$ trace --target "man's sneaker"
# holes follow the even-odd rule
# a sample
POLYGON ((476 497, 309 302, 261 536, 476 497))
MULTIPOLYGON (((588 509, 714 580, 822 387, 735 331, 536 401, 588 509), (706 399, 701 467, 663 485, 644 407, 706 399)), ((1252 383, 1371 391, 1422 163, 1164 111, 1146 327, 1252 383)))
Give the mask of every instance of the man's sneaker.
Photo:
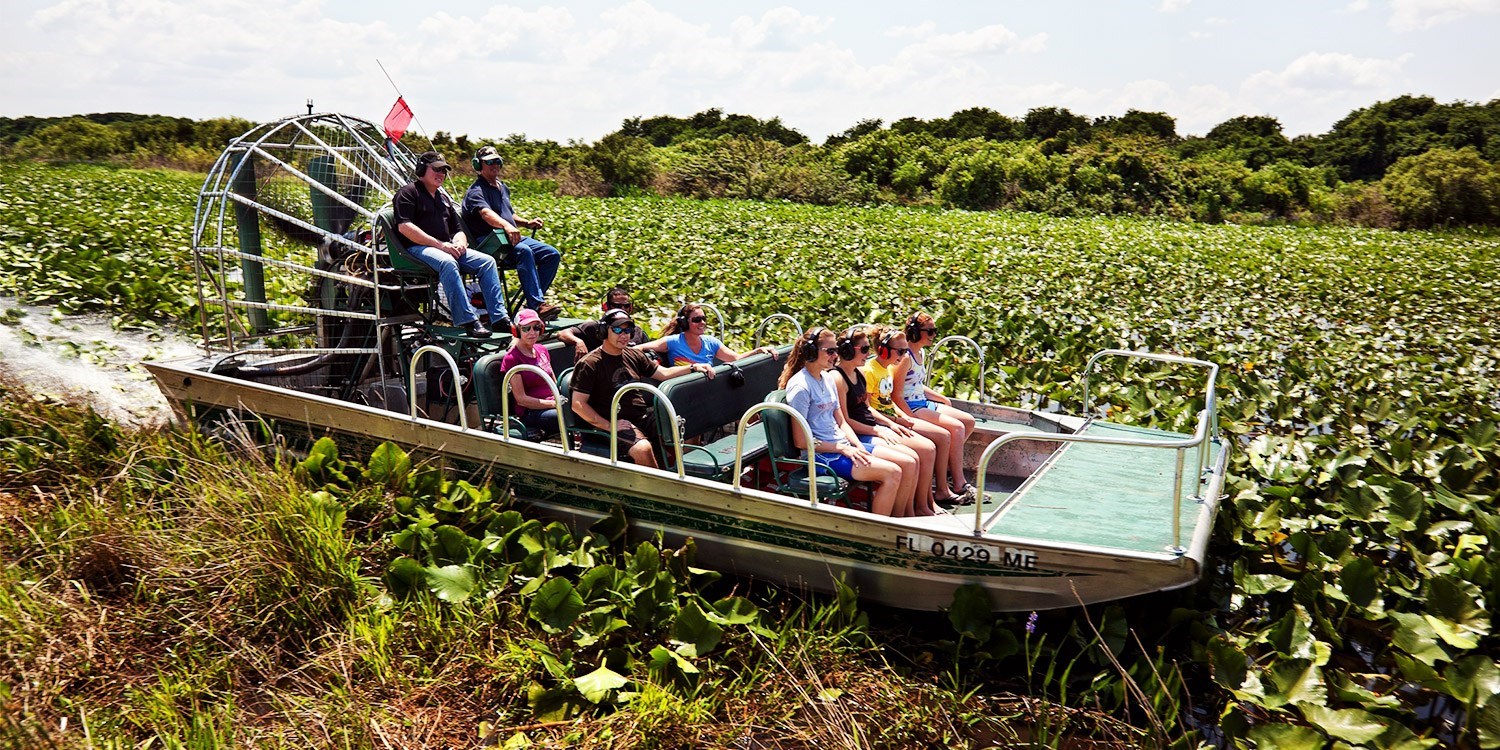
POLYGON ((491 335, 491 330, 478 320, 476 319, 462 326, 468 335, 475 338, 489 338, 491 335))
POLYGON ((545 322, 549 322, 557 319, 562 314, 562 308, 555 304, 548 302, 543 302, 537 309, 537 313, 540 319, 545 322))

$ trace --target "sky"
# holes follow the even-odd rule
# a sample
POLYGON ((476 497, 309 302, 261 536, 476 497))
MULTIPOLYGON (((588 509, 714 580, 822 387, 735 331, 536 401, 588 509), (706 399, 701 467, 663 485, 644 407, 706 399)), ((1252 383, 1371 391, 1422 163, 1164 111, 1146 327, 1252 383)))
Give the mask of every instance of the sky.
POLYGON ((1324 133, 1349 111, 1406 93, 1481 103, 1500 98, 1500 0, 1339 0, 1335 2, 1164 0, 905 2, 571 0, 565 3, 413 2, 409 0, 0 0, 0 116, 46 116, 119 111, 201 118, 235 116, 263 122, 306 112, 306 103, 380 122, 400 91, 416 115, 415 130, 494 139, 517 133, 535 139, 595 141, 633 116, 687 116, 709 108, 781 121, 817 142, 864 119, 934 118, 979 105, 1018 118, 1034 107, 1059 106, 1093 118, 1133 110, 1162 111, 1176 118, 1179 135, 1197 135, 1236 115, 1271 115, 1289 135, 1324 133))

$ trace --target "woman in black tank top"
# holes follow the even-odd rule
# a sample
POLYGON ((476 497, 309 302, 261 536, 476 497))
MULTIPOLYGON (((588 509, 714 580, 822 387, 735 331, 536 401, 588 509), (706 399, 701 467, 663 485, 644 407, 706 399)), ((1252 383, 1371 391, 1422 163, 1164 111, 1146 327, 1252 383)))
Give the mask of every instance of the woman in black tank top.
POLYGON ((903 487, 912 493, 914 514, 919 516, 934 515, 937 511, 933 496, 933 469, 936 457, 936 446, 928 439, 907 428, 901 427, 884 415, 870 408, 865 375, 859 368, 868 360, 870 351, 867 332, 858 326, 845 331, 837 340, 839 361, 834 370, 840 375, 834 387, 848 423, 873 454, 901 465, 904 474, 903 487))

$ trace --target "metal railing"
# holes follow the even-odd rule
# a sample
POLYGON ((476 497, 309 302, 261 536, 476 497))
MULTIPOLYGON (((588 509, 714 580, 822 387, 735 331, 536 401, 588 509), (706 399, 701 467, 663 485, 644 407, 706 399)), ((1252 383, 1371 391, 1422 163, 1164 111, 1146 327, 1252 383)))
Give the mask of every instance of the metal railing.
MULTIPOLYGON (((1220 434, 1217 412, 1216 382, 1219 366, 1215 363, 1202 360, 1174 355, 1115 349, 1107 349, 1094 354, 1086 364, 1083 381, 1083 413, 1086 423, 1093 420, 1090 380, 1095 365, 1106 356, 1140 359, 1208 368, 1209 372, 1207 377, 1204 409, 1209 419, 1208 436, 1217 439, 1220 434)), ((1199 455, 1200 473, 1206 465, 1207 441, 1200 444, 1199 455)))
MULTIPOLYGON (((1192 437, 1179 440, 1159 440, 1101 437, 1077 434, 1015 432, 1002 435, 989 443, 983 452, 977 467, 979 501, 975 503, 975 523, 973 533, 977 538, 987 532, 1007 507, 1003 505, 992 512, 988 519, 984 518, 982 509, 988 465, 999 448, 1012 441, 1025 440, 1065 443, 1086 443, 1169 449, 1177 450, 1176 468, 1172 494, 1172 543, 1167 549, 1174 554, 1183 555, 1186 549, 1181 545, 1181 508, 1185 453, 1188 448, 1207 444, 1210 414, 1205 410, 1200 412, 1198 427, 1192 437)), ((1203 502, 1201 495, 1194 495, 1195 502, 1203 502)), ((1195 476, 1195 481, 1201 482, 1201 474, 1195 476)))
MULTIPOLYGON (((776 410, 790 415, 798 426, 809 448, 805 451, 808 467, 809 499, 811 506, 817 507, 817 477, 813 446, 816 444, 810 426, 803 415, 788 404, 765 401, 752 406, 742 417, 738 424, 736 436, 736 455, 733 488, 737 491, 741 490, 741 477, 743 470, 743 446, 745 430, 750 425, 750 418, 764 410, 776 410)), ((780 457, 772 456, 770 460, 775 461, 780 457)))
POLYGON ((522 372, 532 372, 542 377, 550 389, 554 397, 555 408, 562 449, 564 453, 569 452, 568 435, 564 414, 565 402, 555 381, 550 373, 535 365, 527 364, 516 364, 506 370, 501 383, 500 392, 502 421, 501 436, 505 442, 510 442, 510 403, 509 390, 511 379, 515 374, 522 372))
POLYGON ((468 428, 466 408, 463 399, 460 370, 456 361, 450 353, 440 346, 429 344, 419 348, 413 353, 408 370, 409 416, 413 419, 417 419, 416 390, 416 368, 423 356, 430 353, 440 354, 447 363, 454 377, 455 393, 459 414, 460 426, 465 432, 468 428))
POLYGON ((766 328, 773 321, 779 319, 785 320, 791 323, 796 330, 796 337, 800 337, 803 333, 803 329, 798 321, 790 315, 783 313, 775 313, 762 320, 756 329, 752 341, 751 350, 758 348, 760 339, 766 328))
POLYGON ((932 348, 935 350, 950 342, 968 343, 978 353, 978 402, 983 403, 989 403, 985 387, 985 349, 970 337, 959 335, 949 335, 936 342, 932 348))
MULTIPOLYGON (((624 394, 633 390, 644 390, 655 395, 658 405, 665 406, 669 416, 669 424, 675 427, 678 423, 677 414, 670 400, 656 387, 644 382, 632 382, 626 384, 616 391, 611 401, 610 418, 610 457, 612 465, 618 465, 618 449, 617 428, 620 402, 624 394)), ((676 468, 679 479, 685 478, 685 469, 682 458, 682 446, 681 437, 677 429, 671 429, 676 468)))

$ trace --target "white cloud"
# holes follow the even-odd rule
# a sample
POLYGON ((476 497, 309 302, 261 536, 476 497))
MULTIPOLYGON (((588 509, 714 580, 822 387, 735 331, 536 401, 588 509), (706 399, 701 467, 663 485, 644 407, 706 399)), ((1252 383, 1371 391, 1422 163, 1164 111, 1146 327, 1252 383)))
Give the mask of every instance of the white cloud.
POLYGON ((1402 68, 1412 57, 1409 53, 1395 59, 1359 58, 1345 53, 1311 52, 1299 57, 1280 71, 1261 71, 1249 77, 1244 84, 1245 89, 1252 91, 1339 91, 1357 90, 1369 91, 1387 88, 1402 81, 1402 68))
POLYGON ((935 60, 968 58, 1012 52, 1023 53, 1034 53, 1046 48, 1047 33, 1039 33, 1024 39, 1003 25, 993 24, 969 31, 946 34, 931 34, 897 52, 897 63, 902 64, 922 63, 935 60))
POLYGON ((833 22, 831 18, 805 15, 790 7, 783 6, 767 11, 757 21, 743 15, 731 23, 731 36, 742 46, 754 48, 792 49, 800 42, 827 31, 833 22))
POLYGON ((1392 0, 1392 13, 1388 21, 1389 28, 1398 31, 1407 32, 1424 30, 1472 15, 1500 13, 1500 0, 1392 0))
POLYGON ((1193 0, 1161 0, 1158 6, 1158 11, 1165 13, 1175 13, 1187 7, 1193 0))
POLYGON ((1338 12, 1349 14, 1355 14, 1362 13, 1368 10, 1370 6, 1369 0, 1353 0, 1338 12))

